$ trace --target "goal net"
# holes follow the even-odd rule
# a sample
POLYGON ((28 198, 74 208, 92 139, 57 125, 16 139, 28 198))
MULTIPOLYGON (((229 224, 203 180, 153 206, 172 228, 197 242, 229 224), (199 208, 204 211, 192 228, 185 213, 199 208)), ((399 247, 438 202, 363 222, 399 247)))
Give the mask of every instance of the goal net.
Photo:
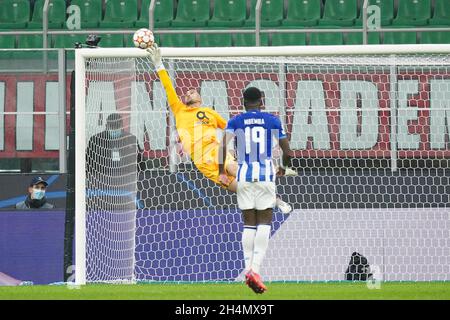
MULTIPOLYGON (((270 243, 261 271, 262 278, 271 281, 316 281, 343 280, 353 252, 357 252, 367 258, 371 271, 379 280, 450 280, 450 169, 450 71, 449 46, 415 46, 416 54, 407 53, 403 46, 378 46, 375 53, 359 46, 333 48, 290 48, 290 53, 275 48, 253 49, 226 48, 228 57, 219 49, 184 49, 162 48, 164 63, 180 98, 189 88, 199 89, 205 106, 213 108, 227 120, 242 111, 242 91, 249 86, 259 87, 264 95, 264 109, 279 116, 287 131, 294 157, 292 167, 299 175, 277 178, 277 194, 295 208, 288 216, 275 209, 270 243)), ((243 225, 235 195, 220 188, 201 174, 181 146, 173 117, 167 105, 166 94, 145 51, 137 49, 78 49, 76 58, 76 282, 159 281, 233 281, 241 279, 244 266, 241 239, 243 225)))

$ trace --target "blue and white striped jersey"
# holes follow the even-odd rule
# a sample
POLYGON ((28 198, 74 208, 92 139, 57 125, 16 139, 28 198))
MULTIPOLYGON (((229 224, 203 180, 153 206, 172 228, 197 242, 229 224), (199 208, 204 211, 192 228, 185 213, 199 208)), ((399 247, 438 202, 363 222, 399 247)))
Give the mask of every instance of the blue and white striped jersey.
POLYGON ((226 131, 236 135, 236 148, 239 167, 237 177, 237 182, 275 181, 275 170, 272 157, 272 150, 274 143, 274 139, 279 139, 286 138, 286 134, 283 129, 279 118, 269 113, 256 110, 252 110, 236 116, 229 120, 226 129, 226 131))

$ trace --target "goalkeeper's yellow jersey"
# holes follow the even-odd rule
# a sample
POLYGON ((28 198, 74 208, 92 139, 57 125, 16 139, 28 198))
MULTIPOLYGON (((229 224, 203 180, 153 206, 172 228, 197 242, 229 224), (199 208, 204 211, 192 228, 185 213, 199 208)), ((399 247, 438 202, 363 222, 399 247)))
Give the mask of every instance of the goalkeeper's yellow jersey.
POLYGON ((158 70, 158 74, 167 94, 168 104, 175 117, 177 131, 183 146, 184 151, 188 153, 196 166, 217 164, 218 156, 217 149, 219 144, 216 129, 225 129, 227 123, 225 119, 218 114, 215 110, 207 107, 190 107, 184 104, 178 97, 166 69, 158 70))

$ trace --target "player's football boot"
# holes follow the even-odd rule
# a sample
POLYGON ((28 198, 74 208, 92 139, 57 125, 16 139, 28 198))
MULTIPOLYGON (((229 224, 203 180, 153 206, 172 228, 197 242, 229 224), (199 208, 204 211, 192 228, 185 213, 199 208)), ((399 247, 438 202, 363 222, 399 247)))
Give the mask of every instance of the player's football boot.
POLYGON ((293 210, 292 206, 289 204, 285 202, 279 198, 277 198, 276 201, 276 205, 280 211, 284 214, 288 214, 292 212, 293 210))
POLYGON ((250 271, 245 275, 247 287, 248 285, 255 293, 260 294, 264 293, 267 289, 267 288, 262 281, 260 276, 252 271, 250 271))
POLYGON ((247 278, 246 282, 247 286, 251 289, 256 293, 258 294, 262 294, 264 292, 261 290, 262 289, 258 287, 255 282, 246 277, 247 278))

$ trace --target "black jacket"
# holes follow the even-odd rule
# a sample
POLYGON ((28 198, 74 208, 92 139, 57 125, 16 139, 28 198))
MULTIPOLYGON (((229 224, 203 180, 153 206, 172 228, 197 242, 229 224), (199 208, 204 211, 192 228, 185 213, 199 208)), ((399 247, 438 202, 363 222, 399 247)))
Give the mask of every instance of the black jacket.
POLYGON ((90 208, 102 206, 107 203, 109 209, 120 210, 127 210, 126 208, 130 202, 134 203, 137 185, 138 168, 141 161, 141 153, 138 145, 136 136, 126 133, 117 138, 111 138, 106 130, 95 135, 90 138, 86 152, 86 174, 87 204, 90 208))
POLYGON ((45 198, 39 200, 35 199, 31 199, 29 195, 28 195, 26 199, 16 204, 15 208, 18 209, 50 209, 54 208, 54 204, 48 203, 46 197, 43 197, 45 198))
POLYGON ((110 138, 106 130, 91 137, 88 144, 86 152, 86 169, 89 174, 93 174, 100 177, 105 176, 123 177, 133 172, 136 172, 138 164, 141 162, 141 151, 138 145, 136 137, 134 135, 126 133, 117 138, 110 138))

